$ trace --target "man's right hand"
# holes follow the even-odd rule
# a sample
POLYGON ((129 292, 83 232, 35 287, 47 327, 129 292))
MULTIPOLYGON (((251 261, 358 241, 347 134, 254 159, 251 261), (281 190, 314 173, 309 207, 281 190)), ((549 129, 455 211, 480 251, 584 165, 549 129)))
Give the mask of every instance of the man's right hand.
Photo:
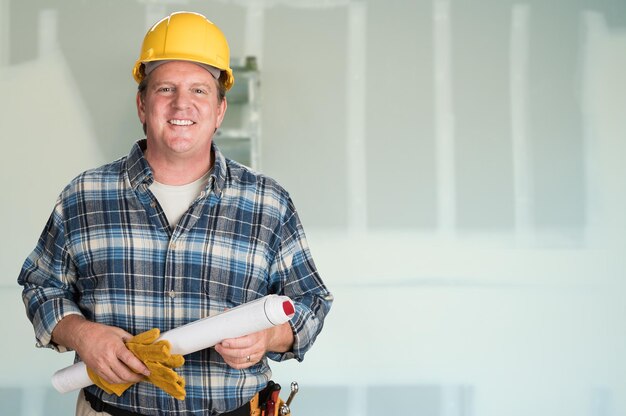
POLYGON ((86 366, 107 382, 116 384, 123 383, 135 383, 143 380, 143 376, 151 375, 149 369, 126 347, 124 342, 133 336, 121 328, 91 322, 79 315, 68 315, 60 321, 54 329, 52 335, 53 342, 76 351, 86 366))

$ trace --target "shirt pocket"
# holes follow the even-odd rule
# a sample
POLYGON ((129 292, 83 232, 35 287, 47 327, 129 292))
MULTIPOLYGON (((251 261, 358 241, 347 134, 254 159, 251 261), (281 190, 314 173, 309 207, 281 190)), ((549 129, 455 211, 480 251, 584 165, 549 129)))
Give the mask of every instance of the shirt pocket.
POLYGON ((205 295, 209 298, 211 304, 219 307, 230 308, 249 302, 269 294, 269 289, 267 263, 251 260, 252 256, 232 250, 229 257, 222 260, 213 259, 203 282, 205 295))

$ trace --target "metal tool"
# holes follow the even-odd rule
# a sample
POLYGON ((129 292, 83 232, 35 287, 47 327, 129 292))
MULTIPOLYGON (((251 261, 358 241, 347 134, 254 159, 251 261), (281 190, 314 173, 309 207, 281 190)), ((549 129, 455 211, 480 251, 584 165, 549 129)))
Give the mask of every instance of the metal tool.
POLYGON ((280 411, 280 415, 283 416, 290 414, 290 407, 289 407, 295 395, 298 393, 299 389, 298 383, 294 381, 294 382, 291 383, 291 391, 289 396, 286 402, 281 406, 280 411))

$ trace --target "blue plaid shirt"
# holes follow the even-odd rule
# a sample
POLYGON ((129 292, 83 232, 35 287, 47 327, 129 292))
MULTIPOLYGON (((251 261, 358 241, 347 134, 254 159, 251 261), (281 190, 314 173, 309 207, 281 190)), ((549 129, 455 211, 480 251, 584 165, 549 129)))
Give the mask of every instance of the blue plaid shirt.
MULTIPOLYGON (((26 260, 18 279, 23 288, 23 299, 39 345, 63 351, 63 347, 51 343, 51 333, 57 323, 68 314, 80 314, 89 320, 122 328, 134 335, 158 326, 163 332, 269 294, 288 295, 296 304, 296 314, 290 321, 295 339, 293 350, 284 354, 268 353, 269 358, 279 361, 290 358, 302 359, 320 331, 332 300, 314 265, 301 224, 288 193, 274 181, 228 159, 214 146, 214 167, 208 184, 174 229, 170 227, 163 211, 148 188, 153 181, 151 170, 142 154, 147 142, 143 140, 136 143, 127 157, 80 175, 63 190, 34 251, 26 260)), ((118 398, 92 385, 88 390, 104 401, 120 408, 147 415, 176 414, 216 414, 239 407, 265 386, 272 373, 266 359, 246 370, 233 369, 211 348, 185 356, 186 362, 178 371, 186 380, 187 398, 180 402, 149 383, 137 383, 118 398)))

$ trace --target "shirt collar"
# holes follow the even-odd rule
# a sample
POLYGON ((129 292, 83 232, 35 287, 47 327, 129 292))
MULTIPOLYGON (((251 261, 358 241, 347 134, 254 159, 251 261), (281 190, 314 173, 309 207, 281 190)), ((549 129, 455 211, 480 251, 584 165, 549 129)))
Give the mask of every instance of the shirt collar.
POLYGON ((227 169, 227 165, 225 157, 214 142, 212 142, 212 149, 214 157, 214 163, 211 175, 212 180, 209 180, 209 186, 211 186, 211 181, 214 186, 214 191, 216 195, 221 196, 222 189, 223 189, 226 181, 227 169))
MULTIPOLYGON (((149 186, 154 182, 152 170, 144 157, 144 151, 147 145, 146 139, 139 139, 133 146, 127 158, 127 170, 130 183, 132 188, 135 189, 144 183, 149 186)), ((213 188, 215 194, 220 195, 226 181, 227 165, 225 157, 213 141, 212 148, 214 156, 214 165, 211 174, 208 186, 213 188)))
POLYGON ((146 149, 147 143, 146 139, 139 139, 133 146, 127 158, 127 167, 128 177, 132 188, 134 189, 138 188, 141 184, 146 183, 147 187, 151 185, 153 181, 153 176, 152 171, 147 161, 144 157, 144 150, 146 149))

